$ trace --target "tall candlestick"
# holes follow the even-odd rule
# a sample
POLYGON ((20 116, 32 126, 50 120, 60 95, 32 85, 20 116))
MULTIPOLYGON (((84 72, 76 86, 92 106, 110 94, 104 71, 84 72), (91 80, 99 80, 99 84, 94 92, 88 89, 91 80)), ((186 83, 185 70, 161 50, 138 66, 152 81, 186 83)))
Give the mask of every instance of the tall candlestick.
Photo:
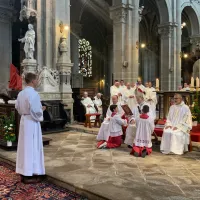
POLYGON ((191 77, 191 86, 193 89, 194 85, 194 79, 195 78, 191 77))
POLYGON ((157 77, 156 82, 156 88, 159 88, 159 79, 157 77))
POLYGON ((199 88, 199 78, 197 76, 196 81, 196 88, 199 88))

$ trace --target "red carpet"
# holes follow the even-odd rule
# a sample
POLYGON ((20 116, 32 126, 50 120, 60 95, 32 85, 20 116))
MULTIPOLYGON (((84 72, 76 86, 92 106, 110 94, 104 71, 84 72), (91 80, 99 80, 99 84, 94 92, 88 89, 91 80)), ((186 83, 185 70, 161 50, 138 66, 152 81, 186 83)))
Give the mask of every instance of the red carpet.
POLYGON ((5 163, 0 161, 0 199, 3 200, 86 200, 88 199, 82 197, 79 195, 75 193, 57 186, 46 181, 36 184, 25 184, 21 183, 21 179, 20 176, 15 173, 15 168, 5 163))

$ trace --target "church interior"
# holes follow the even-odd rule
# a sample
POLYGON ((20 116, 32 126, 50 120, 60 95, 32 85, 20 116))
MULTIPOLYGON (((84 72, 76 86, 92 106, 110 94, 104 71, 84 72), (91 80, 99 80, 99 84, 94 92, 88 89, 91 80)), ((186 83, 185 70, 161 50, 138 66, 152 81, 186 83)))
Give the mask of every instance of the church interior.
MULTIPOLYGON (((200 162, 200 46, 200 0, 194 0, 14 0, 0 0, 0 58, 1 62, 0 85, 0 199, 27 200, 41 199, 76 200, 134 200, 138 199, 151 200, 198 199, 200 194, 200 174, 199 170, 200 162), (22 133, 22 121, 27 114, 19 114, 18 103, 20 94, 29 86, 26 78, 29 73, 37 76, 37 83, 34 89, 39 96, 43 119, 38 122, 41 132, 41 141, 44 157, 45 175, 41 182, 28 184, 22 181, 25 175, 17 172, 19 153, 19 143, 22 133), (150 140, 147 133, 139 135, 139 118, 142 122, 147 119, 151 125, 150 140)), ((30 148, 23 150, 29 152, 30 148)))

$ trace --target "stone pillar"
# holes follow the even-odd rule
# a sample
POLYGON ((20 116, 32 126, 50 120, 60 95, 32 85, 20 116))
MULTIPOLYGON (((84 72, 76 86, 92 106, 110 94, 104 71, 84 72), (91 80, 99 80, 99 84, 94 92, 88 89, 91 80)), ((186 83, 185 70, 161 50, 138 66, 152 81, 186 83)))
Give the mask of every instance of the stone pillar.
POLYGON ((167 23, 165 24, 159 25, 159 33, 161 36, 161 50, 160 65, 161 67, 160 72, 160 76, 161 88, 159 88, 163 91, 175 90, 174 85, 172 88, 171 82, 173 85, 174 81, 172 82, 171 78, 174 72, 174 51, 172 51, 172 42, 173 30, 175 26, 175 25, 171 23, 167 23))
POLYGON ((139 40, 139 0, 133 0, 131 1, 114 1, 114 5, 110 9, 111 18, 113 19, 113 63, 114 79, 119 79, 117 80, 123 79, 127 82, 137 81, 136 80, 138 76, 138 51, 137 44, 139 40), (128 61, 128 65, 124 66, 124 61, 128 61))
POLYGON ((73 105, 72 92, 70 83, 71 69, 73 67, 73 63, 71 63, 70 46, 70 32, 69 30, 65 30, 65 26, 68 26, 70 29, 70 0, 60 0, 58 1, 54 1, 55 11, 54 10, 55 18, 54 24, 55 30, 54 35, 55 33, 54 54, 54 61, 56 61, 56 65, 58 70, 60 74, 60 86, 61 100, 62 98, 64 104, 66 105, 65 108, 68 112, 70 112, 71 117, 71 121, 73 121, 73 105))

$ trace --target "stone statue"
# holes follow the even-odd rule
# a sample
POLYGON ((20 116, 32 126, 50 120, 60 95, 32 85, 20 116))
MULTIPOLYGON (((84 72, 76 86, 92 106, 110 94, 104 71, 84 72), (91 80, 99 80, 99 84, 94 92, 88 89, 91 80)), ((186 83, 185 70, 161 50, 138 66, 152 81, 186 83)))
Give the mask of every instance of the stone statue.
POLYGON ((29 24, 28 27, 29 30, 26 33, 24 38, 20 39, 17 40, 21 42, 21 43, 25 43, 24 47, 25 57, 27 59, 34 59, 33 55, 35 50, 34 46, 35 44, 35 32, 33 28, 33 25, 31 24, 29 24))
POLYGON ((196 61, 193 66, 193 78, 196 79, 197 77, 200 78, 200 59, 196 61))

